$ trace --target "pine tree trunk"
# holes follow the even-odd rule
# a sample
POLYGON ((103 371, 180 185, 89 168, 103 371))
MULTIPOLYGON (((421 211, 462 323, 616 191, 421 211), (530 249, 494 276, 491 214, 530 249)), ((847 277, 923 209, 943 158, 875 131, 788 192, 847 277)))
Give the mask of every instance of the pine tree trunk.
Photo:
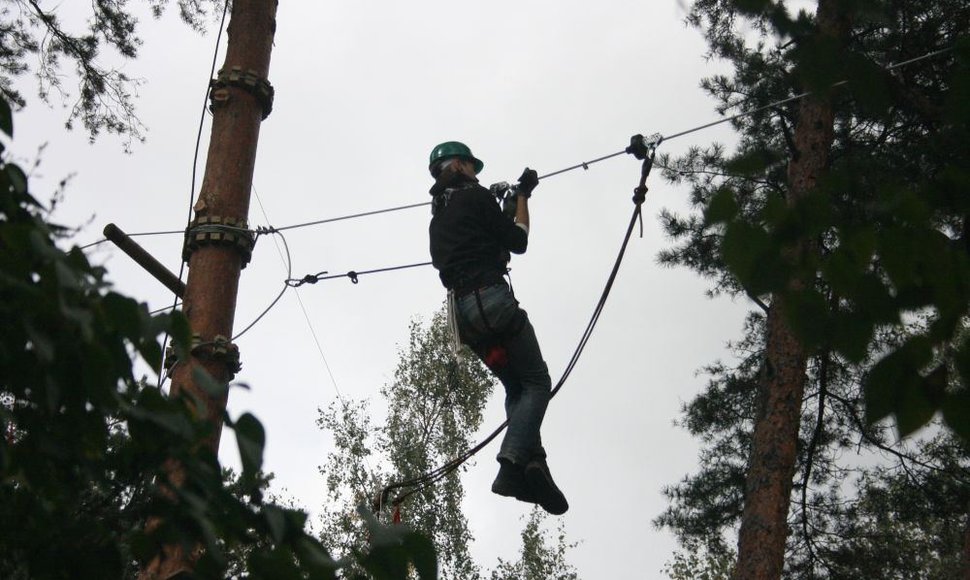
MULTIPOLYGON (((213 115, 211 135, 205 173, 198 200, 194 207, 196 217, 218 218, 235 224, 246 223, 260 127, 268 109, 248 83, 267 79, 276 26, 277 0, 234 0, 227 32, 229 37, 223 69, 226 75, 237 70, 252 77, 239 82, 233 81, 209 94, 213 115)), ((243 259, 238 245, 206 244, 191 252, 183 308, 193 333, 201 337, 204 344, 232 335, 236 301, 243 259)), ((219 384, 226 385, 235 373, 228 356, 202 356, 193 349, 190 357, 174 368, 170 396, 200 402, 198 408, 213 432, 205 443, 217 454, 227 401, 227 392, 213 397, 196 378, 196 373, 202 369, 219 384)), ((139 580, 165 580, 194 576, 192 572, 202 552, 201 543, 195 546, 166 538, 161 550, 140 572, 139 580)), ((166 485, 182 487, 186 475, 178 461, 170 460, 164 465, 168 481, 161 483, 164 495, 173 495, 166 485)), ((146 532, 153 533, 163 521, 153 516, 146 524, 146 532)))
MULTIPOLYGON (((759 388, 759 408, 755 425, 746 483, 746 496, 739 537, 738 562, 733 576, 737 580, 775 580, 782 576, 788 530, 787 519, 796 460, 797 444, 808 354, 791 329, 786 319, 788 305, 782 296, 774 296, 767 318, 766 361, 759 388)), ((815 187, 820 174, 826 167, 834 135, 834 112, 829 97, 822 95, 813 95, 802 99, 794 132, 795 154, 788 168, 789 204, 793 204, 815 187)), ((839 39, 844 38, 848 29, 836 0, 820 0, 816 16, 818 35, 839 39)), ((815 250, 813 242, 805 241, 789 249, 791 259, 815 250)), ((790 284, 794 291, 812 284, 812 279, 796 278, 790 284)))

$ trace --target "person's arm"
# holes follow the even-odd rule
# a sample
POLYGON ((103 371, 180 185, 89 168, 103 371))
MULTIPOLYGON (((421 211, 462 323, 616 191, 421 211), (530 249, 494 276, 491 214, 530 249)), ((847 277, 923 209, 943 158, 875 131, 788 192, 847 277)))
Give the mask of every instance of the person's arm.
POLYGON ((527 249, 530 224, 530 217, 527 199, 538 183, 536 171, 526 168, 519 180, 515 216, 511 221, 506 213, 504 215, 489 191, 480 187, 480 194, 477 198, 480 205, 480 215, 484 220, 486 228, 505 249, 514 254, 523 254, 527 249))
POLYGON ((514 220, 517 226, 522 227, 528 233, 530 224, 528 202, 528 198, 523 196, 517 196, 516 203, 516 210, 514 220))
POLYGON ((538 176, 536 171, 527 167, 523 172, 518 181, 515 218, 514 219, 515 223, 521 227, 528 233, 530 225, 530 217, 528 205, 528 200, 532 192, 538 184, 538 176))
MULTIPOLYGON (((528 242, 528 209, 525 209, 525 224, 520 224, 517 219, 512 219, 500 209, 493 196, 485 188, 480 188, 475 195, 477 207, 475 212, 480 218, 486 231, 505 249, 514 254, 521 254, 526 251, 528 242)), ((523 211, 517 203, 516 216, 523 211)), ((521 204, 521 199, 517 201, 521 204)))

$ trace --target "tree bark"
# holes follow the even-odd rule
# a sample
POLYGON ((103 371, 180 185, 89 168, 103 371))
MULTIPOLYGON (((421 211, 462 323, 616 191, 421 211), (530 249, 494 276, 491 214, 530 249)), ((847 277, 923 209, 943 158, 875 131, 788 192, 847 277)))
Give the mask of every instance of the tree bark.
MULTIPOLYGON (((214 92, 214 98, 213 119, 205 173, 195 209, 196 217, 227 218, 242 222, 247 222, 259 133, 264 108, 252 93, 239 86, 229 86, 214 92)), ((240 251, 233 245, 208 244, 201 246, 191 254, 183 308, 193 333, 205 343, 220 337, 232 337, 236 301, 243 262, 240 251)), ((228 30, 230 36, 223 70, 239 69, 253 72, 260 78, 267 79, 275 27, 276 0, 234 0, 228 30)), ((189 395, 204 402, 206 421, 214 427, 212 450, 217 452, 226 397, 213 397, 195 381, 194 368, 201 365, 219 384, 227 384, 235 373, 225 359, 193 356, 187 364, 180 364, 173 370, 172 397, 189 395)))
MULTIPOLYGON (((805 383, 808 352, 793 332, 787 320, 788 301, 781 294, 773 298, 767 317, 766 360, 759 387, 759 408, 755 424, 746 483, 746 495, 739 536, 738 560, 733 577, 737 580, 774 580, 781 577, 784 567, 785 546, 789 531, 787 522, 796 461, 798 436, 805 383)), ((827 166, 834 135, 834 110, 827 95, 810 95, 801 101, 793 138, 796 151, 788 167, 789 205, 795 204, 815 187, 819 176, 827 166)), ((820 0, 816 15, 817 35, 842 40, 847 35, 848 25, 836 0, 820 0)), ((814 242, 806 240, 786 250, 792 261, 816 249, 814 242)), ((812 278, 803 276, 792 279, 789 288, 797 291, 814 283, 812 278)))
MULTIPOLYGON (((228 83, 212 93, 213 119, 205 173, 195 209, 196 218, 207 217, 240 224, 247 222, 259 131, 264 114, 264 104, 254 91, 247 89, 244 83, 228 83)), ((183 307, 193 334, 204 345, 231 338, 243 257, 237 245, 203 243, 191 253, 183 307)), ((276 25, 277 0, 234 0, 228 29, 229 39, 223 71, 237 70, 258 79, 267 79, 276 25)), ((223 356, 202 356, 194 349, 187 361, 179 361, 173 372, 170 397, 188 397, 197 403, 199 416, 212 427, 212 433, 206 443, 215 454, 218 450, 227 400, 227 392, 214 396, 196 381, 195 369, 202 368, 219 384, 226 386, 236 372, 231 358, 223 356)), ((191 573, 202 548, 187 550, 184 544, 172 543, 162 546, 161 552, 141 571, 140 580, 168 579, 191 573)), ((183 484, 185 477, 182 467, 174 460, 166 463, 167 485, 177 487, 183 484)), ((149 532, 158 527, 160 520, 150 520, 146 527, 149 532)))

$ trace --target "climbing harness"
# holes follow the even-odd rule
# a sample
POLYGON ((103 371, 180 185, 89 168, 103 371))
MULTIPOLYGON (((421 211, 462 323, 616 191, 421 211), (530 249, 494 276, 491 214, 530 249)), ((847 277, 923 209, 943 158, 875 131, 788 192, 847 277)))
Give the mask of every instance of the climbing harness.
MULTIPOLYGON (((563 386, 575 367, 589 340, 608 299, 636 224, 640 222, 642 238, 642 207, 648 190, 646 182, 654 163, 656 151, 664 138, 658 135, 647 138, 640 135, 634 135, 631 139, 630 145, 624 152, 632 155, 642 162, 640 179, 633 196, 635 207, 626 231, 619 251, 610 274, 592 315, 573 354, 556 385, 551 391, 550 398, 554 397, 563 386)), ((479 443, 437 468, 415 477, 387 485, 375 496, 372 506, 374 512, 379 515, 386 504, 395 507, 394 518, 399 517, 400 513, 397 509, 411 496, 433 485, 438 481, 456 470, 465 462, 479 452, 498 436, 509 425, 507 420, 479 443), (391 494, 398 489, 403 491, 392 499, 391 494)))
MULTIPOLYGON (((183 234, 186 240, 183 250, 189 254, 200 245, 215 243, 233 246, 248 261, 256 240, 251 234, 273 233, 281 235, 282 231, 421 207, 433 202, 422 202, 274 228, 259 228, 247 231, 245 224, 191 222, 196 179, 196 168, 206 107, 219 106, 225 100, 227 87, 237 87, 250 93, 260 102, 264 119, 271 111, 274 91, 268 81, 249 71, 234 69, 227 72, 221 70, 206 91, 206 105, 201 116, 194 154, 189 202, 189 225, 182 230, 131 233, 128 237, 183 234)), ((632 154, 643 162, 640 181, 633 198, 636 208, 611 276, 592 318, 571 361, 552 394, 558 392, 586 343, 605 302, 626 248, 634 224, 639 222, 641 238, 643 234, 641 205, 645 199, 647 178, 653 165, 655 151, 662 141, 678 138, 719 125, 754 115, 806 97, 811 92, 806 92, 672 134, 647 138, 635 135, 626 149, 539 176, 539 180, 579 169, 588 170, 590 165, 626 154, 632 154)), ((351 271, 344 275, 326 276, 326 271, 299 279, 287 278, 283 290, 258 317, 232 340, 247 332, 278 303, 288 288, 345 276, 357 285, 359 275, 430 265, 429 262, 357 272, 351 271)), ((391 490, 434 481, 457 467, 481 448, 477 446, 462 456, 423 476, 387 487, 380 493, 383 500, 391 490)), ((953 51, 957 46, 950 46, 911 59, 886 66, 885 70, 890 71, 953 51)), ((503 208, 507 213, 516 198, 507 191, 501 195, 493 191, 503 203, 503 208)), ((230 3, 226 1, 216 45, 221 37, 230 3)), ((504 424, 479 445, 484 447, 505 428, 504 424)), ((82 250, 105 243, 106 238, 81 246, 82 250)), ((218 49, 213 56, 210 79, 215 72, 218 49)), ((177 297, 170 307, 157 310, 153 314, 178 307, 177 297)), ((398 506, 415 489, 394 500, 398 506)), ((384 502, 377 502, 374 511, 381 511, 384 502)), ((177 277, 181 280, 185 267, 184 261, 177 277)), ((157 386, 161 387, 164 374, 160 374, 157 386)), ((467 154, 474 162, 478 160, 467 149, 467 154)), ((845 85, 849 81, 840 81, 832 87, 845 85)), ((440 145, 457 146, 459 142, 440 145)), ((476 173, 482 168, 476 162, 476 173)), ((438 160, 446 151, 440 150, 438 160)), ((162 349, 169 340, 167 334, 162 349)), ((435 162, 433 151, 431 165, 435 162)))
POLYGON ((476 289, 474 293, 477 309, 486 330, 488 338, 485 342, 476 346, 482 355, 483 361, 488 368, 494 371, 502 370, 508 364, 508 355, 506 347, 502 343, 502 339, 518 335, 525 326, 525 320, 519 309, 501 331, 495 329, 490 322, 481 299, 480 290, 476 289))
POLYGON ((456 360, 461 348, 461 343, 457 319, 457 307, 455 293, 454 289, 449 289, 447 295, 447 319, 451 341, 452 354, 456 360))

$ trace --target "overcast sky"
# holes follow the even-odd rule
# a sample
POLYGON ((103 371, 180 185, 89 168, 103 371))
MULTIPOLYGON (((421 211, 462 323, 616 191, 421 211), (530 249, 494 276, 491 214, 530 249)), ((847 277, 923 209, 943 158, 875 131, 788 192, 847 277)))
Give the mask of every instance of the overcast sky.
MULTIPOLYGON (((485 163, 483 182, 513 181, 527 164, 542 174, 620 150, 634 133, 672 134, 717 118, 712 103, 697 85, 719 65, 705 61, 700 33, 683 26, 684 10, 677 1, 386 2, 281 2, 270 78, 276 90, 275 110, 262 126, 254 183, 270 225, 285 225, 429 200, 428 153, 441 140, 464 140, 485 163)), ((656 217, 661 207, 684 211, 687 191, 663 183, 658 172, 651 177, 643 239, 634 239, 601 321, 570 381, 550 406, 542 432, 551 467, 572 508, 563 518, 569 540, 582 542, 567 556, 584 578, 655 578, 676 547, 672 537, 649 523, 665 506, 660 490, 695 469, 697 445, 675 422, 681 408, 704 384, 696 369, 726 354, 724 344, 738 335, 748 304, 704 297, 708 284, 687 270, 660 269, 656 255, 667 244, 656 217)), ((294 291, 239 342, 244 369, 236 378, 252 387, 231 392, 230 414, 253 411, 267 428, 266 464, 280 486, 312 512, 325 502, 325 481, 317 470, 333 447, 316 425, 317 409, 334 402, 338 389, 347 398, 370 398, 379 412, 378 389, 390 380, 413 317, 430 318, 445 296, 433 268, 421 268, 302 287, 299 292, 334 379, 325 367, 294 291)), ((216 36, 192 33, 172 12, 158 22, 143 17, 141 58, 124 65, 128 74, 145 79, 137 105, 149 139, 126 156, 118 139, 104 136, 91 146, 82 132, 64 132, 67 109, 36 102, 15 117, 15 153, 28 161, 47 143, 31 181, 34 194, 44 200, 62 178, 73 175, 56 217, 62 223, 86 226, 76 239, 79 245, 100 239, 103 226, 111 221, 130 233, 184 228, 188 210, 194 145, 216 36)), ((633 207, 630 198, 639 175, 639 161, 625 156, 543 181, 534 194, 529 252, 511 262, 515 293, 529 313, 555 382, 574 349, 604 285, 633 207)), ((287 232, 295 276, 327 270, 336 273, 427 261, 427 207, 287 232)), ((476 540, 472 552, 485 567, 516 557, 526 505, 490 494, 496 445, 482 453, 466 475, 466 513, 476 540)), ((247 326, 281 290, 286 271, 272 238, 261 238, 241 282, 235 329, 247 326)), ((173 296, 119 251, 104 244, 91 252, 120 290, 161 309, 173 296)), ((181 236, 138 237, 138 241, 173 271, 179 271, 181 236)), ((664 144, 662 151, 672 153, 732 137, 723 126, 664 144)), ((501 419, 501 396, 491 399, 482 432, 488 433, 501 419)), ((229 465, 238 461, 232 436, 224 436, 221 455, 229 465)), ((255 197, 249 220, 256 225, 267 224, 255 197)))

